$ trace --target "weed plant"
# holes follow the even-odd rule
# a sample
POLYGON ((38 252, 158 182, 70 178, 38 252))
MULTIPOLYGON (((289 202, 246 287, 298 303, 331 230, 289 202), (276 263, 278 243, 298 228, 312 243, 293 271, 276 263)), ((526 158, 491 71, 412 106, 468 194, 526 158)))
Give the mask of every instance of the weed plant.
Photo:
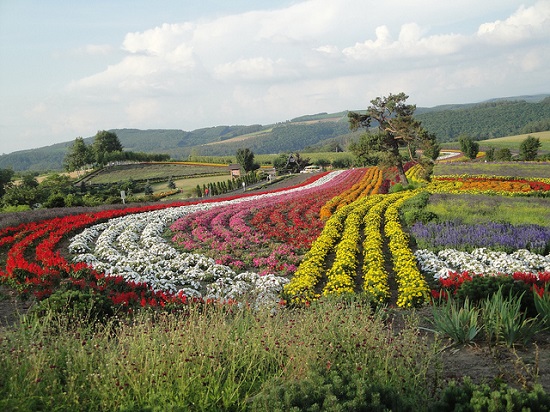
POLYGON ((258 410, 264 405, 279 405, 284 410, 308 410, 342 410, 340 404, 363 410, 373 401, 388 410, 394 406, 425 405, 437 388, 432 376, 437 375, 436 345, 429 345, 412 326, 397 332, 382 311, 373 311, 369 305, 331 301, 316 303, 308 308, 265 313, 213 305, 191 306, 177 313, 143 312, 131 318, 117 319, 95 323, 67 319, 48 312, 27 317, 20 325, 6 332, 0 341, 0 410, 191 410, 204 411, 227 410, 258 410))

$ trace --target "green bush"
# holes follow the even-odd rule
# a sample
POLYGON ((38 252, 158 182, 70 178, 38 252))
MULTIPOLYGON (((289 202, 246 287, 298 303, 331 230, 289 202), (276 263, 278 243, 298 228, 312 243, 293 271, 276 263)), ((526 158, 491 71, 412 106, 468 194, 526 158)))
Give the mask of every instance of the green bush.
POLYGON ((441 393, 438 400, 428 409, 434 412, 459 411, 467 412, 472 411, 519 411, 546 412, 550 410, 550 396, 544 391, 540 385, 535 385, 532 390, 518 390, 503 384, 496 388, 491 388, 488 384, 478 385, 473 384, 469 378, 465 378, 462 383, 451 382, 441 393))
POLYGON ((315 370, 303 379, 290 382, 282 380, 270 385, 262 392, 250 399, 248 409, 252 411, 264 410, 275 411, 371 411, 375 412, 392 411, 414 411, 418 410, 417 402, 409 397, 405 397, 391 385, 372 383, 371 378, 354 368, 342 367, 337 369, 325 370, 315 370))
POLYGON ((467 297, 473 303, 478 304, 501 290, 504 296, 521 297, 521 307, 522 311, 526 311, 528 315, 534 317, 537 313, 535 308, 533 295, 529 289, 529 285, 521 281, 516 281, 510 276, 474 276, 471 281, 465 282, 459 287, 456 294, 456 298, 463 302, 467 297))
POLYGON ((30 313, 32 315, 43 316, 47 314, 55 318, 66 318, 68 322, 77 321, 93 322, 106 319, 114 314, 112 302, 106 296, 95 293, 75 290, 59 290, 37 304, 30 313))

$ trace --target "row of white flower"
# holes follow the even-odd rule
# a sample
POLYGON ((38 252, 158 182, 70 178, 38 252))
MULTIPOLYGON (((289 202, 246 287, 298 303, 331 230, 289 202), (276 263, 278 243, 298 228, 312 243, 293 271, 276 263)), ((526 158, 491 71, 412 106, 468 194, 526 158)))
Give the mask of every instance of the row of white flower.
POLYGON ((428 250, 416 250, 415 255, 423 273, 432 275, 436 278, 446 278, 450 271, 455 272, 464 272, 466 271, 477 274, 512 274, 516 272, 533 273, 546 272, 550 272, 550 255, 544 256, 532 253, 524 249, 518 250, 510 254, 504 252, 492 251, 486 248, 478 248, 469 253, 452 249, 446 249, 436 253, 428 250))
POLYGON ((279 293, 288 279, 272 275, 259 276, 257 273, 249 272, 238 274, 227 266, 216 264, 214 260, 198 254, 178 252, 162 236, 169 224, 187 214, 242 202, 251 202, 268 197, 275 197, 320 186, 329 182, 344 171, 334 171, 310 184, 289 190, 217 202, 203 203, 129 215, 112 219, 107 222, 91 226, 72 238, 69 247, 69 252, 75 255, 73 261, 86 263, 99 271, 111 276, 122 276, 128 281, 146 283, 156 291, 181 292, 189 297, 198 297, 224 300, 228 299, 245 300, 255 306, 264 306, 277 302, 279 293))

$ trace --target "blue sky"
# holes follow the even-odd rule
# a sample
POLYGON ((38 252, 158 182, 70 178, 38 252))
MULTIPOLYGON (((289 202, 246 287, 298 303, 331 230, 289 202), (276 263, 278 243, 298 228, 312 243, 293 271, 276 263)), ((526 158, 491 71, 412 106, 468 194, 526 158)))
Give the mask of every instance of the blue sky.
POLYGON ((405 91, 413 105, 430 107, 441 104, 479 102, 490 98, 550 92, 550 0, 517 1, 507 0, 437 0, 314 0, 250 1, 240 0, 72 1, 0 0, 0 154, 93 136, 98 130, 118 128, 171 128, 187 130, 224 124, 270 124, 306 114, 366 108, 372 98, 405 91))

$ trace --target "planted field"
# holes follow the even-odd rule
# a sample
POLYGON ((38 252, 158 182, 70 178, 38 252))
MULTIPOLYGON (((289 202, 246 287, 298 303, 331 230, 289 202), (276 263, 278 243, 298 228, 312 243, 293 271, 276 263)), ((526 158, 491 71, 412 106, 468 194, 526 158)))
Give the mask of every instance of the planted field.
POLYGON ((190 177, 213 174, 225 174, 229 176, 228 165, 206 165, 186 163, 144 163, 142 164, 135 164, 114 166, 106 168, 98 174, 89 179, 87 183, 96 184, 100 184, 124 182, 130 180, 138 181, 155 180, 166 180, 170 177, 174 178, 185 177, 190 177))
MULTIPOLYGON (((7 410, 23 404, 25 410, 53 408, 124 409, 262 410, 274 405, 281 410, 367 408, 378 402, 393 410, 442 410, 446 395, 469 400, 473 393, 485 402, 512 398, 506 387, 493 396, 493 388, 450 386, 446 379, 470 374, 466 366, 452 372, 451 362, 465 352, 447 352, 445 344, 475 343, 489 347, 483 359, 506 349, 525 348, 536 338, 542 366, 549 364, 544 322, 548 318, 550 270, 548 225, 544 225, 550 191, 549 182, 532 175, 517 179, 488 176, 440 176, 425 184, 413 166, 407 173, 419 188, 388 194, 382 193, 394 176, 375 167, 319 173, 294 186, 192 202, 167 203, 81 214, 10 226, 0 230, 1 277, 11 288, 38 301, 34 317, 0 341, 0 365, 5 374, 0 379, 0 406, 7 410), (519 305, 513 331, 503 329, 502 310, 492 310, 500 305, 519 305), (468 314, 468 319, 461 318, 453 331, 440 319, 451 313, 468 314), (434 323, 420 330, 416 310, 432 312, 434 323), (433 298, 452 297, 441 306, 433 298), (525 221, 512 219, 525 214, 525 221)), ((519 354, 516 362, 497 361, 509 368, 525 368, 511 376, 499 375, 502 382, 517 383, 519 373, 526 383, 519 396, 547 405, 549 398, 519 354)), ((548 369, 540 366, 542 387, 549 391, 548 369)), ((523 408, 532 405, 514 398, 523 408)))
POLYGON ((434 168, 434 176, 461 175, 479 175, 523 178, 544 179, 550 179, 550 164, 547 162, 476 162, 457 163, 449 162, 447 163, 437 163, 434 168))

